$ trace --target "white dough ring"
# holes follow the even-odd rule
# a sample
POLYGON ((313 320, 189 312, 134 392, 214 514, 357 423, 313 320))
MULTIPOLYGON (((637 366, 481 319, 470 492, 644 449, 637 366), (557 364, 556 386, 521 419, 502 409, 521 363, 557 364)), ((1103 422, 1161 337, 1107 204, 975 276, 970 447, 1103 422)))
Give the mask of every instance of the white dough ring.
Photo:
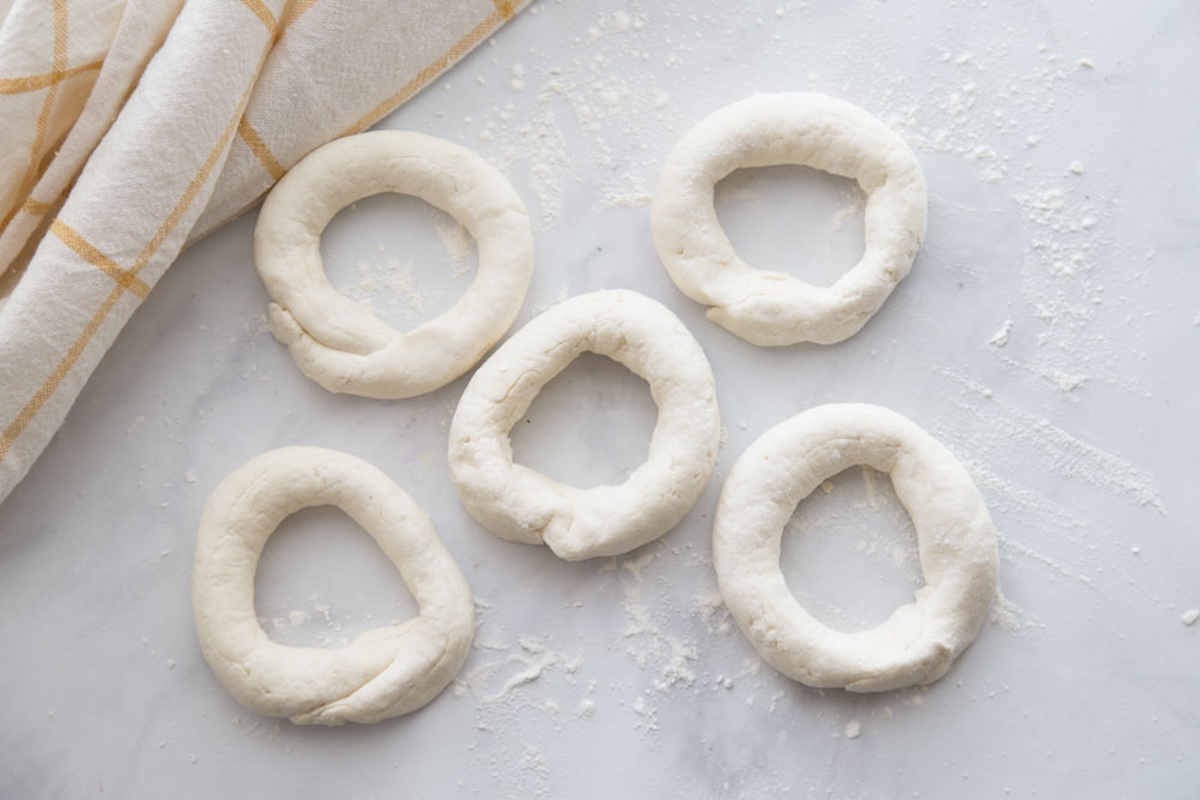
POLYGON ((204 508, 198 532, 192 582, 192 599, 198 637, 203 655, 225 688, 241 703, 264 715, 290 718, 296 724, 340 725, 348 721, 374 722, 416 710, 431 701, 455 677, 469 651, 474 633, 474 606, 469 585, 434 530, 431 520, 401 488, 372 465, 344 453, 313 447, 288 447, 259 455, 231 474, 216 488, 204 508), (288 646, 272 641, 257 621, 254 604, 254 574, 265 542, 285 517, 313 505, 333 505, 343 510, 370 534, 397 568, 419 606, 419 615, 399 625, 366 631, 345 646, 333 649, 288 646))
POLYGON ((786 676, 812 687, 842 687, 855 692, 882 691, 929 683, 941 677, 976 636, 995 594, 998 558, 996 537, 986 506, 969 475, 947 449, 909 420, 882 407, 854 404, 838 404, 816 407, 770 429, 739 458, 724 485, 713 527, 713 558, 722 597, 739 626, 763 658, 786 676), (898 607, 884 623, 866 632, 846 633, 832 630, 809 615, 790 592, 779 567, 781 535, 797 504, 830 476, 859 463, 890 473, 896 494, 913 519, 925 583, 912 603, 898 607))
POLYGON ((710 306, 708 318, 755 345, 775 346, 807 341, 828 344, 844 340, 862 328, 909 270, 925 234, 927 197, 923 173, 912 152, 898 135, 859 107, 818 93, 759 94, 716 111, 690 130, 667 157, 652 203, 652 232, 658 252, 675 284, 690 298, 710 306), (715 184, 738 168, 771 166, 797 163, 856 180, 867 197, 864 217, 865 251, 860 261, 829 288, 816 287, 790 275, 753 269, 738 257, 718 221, 713 200, 715 184))
POLYGON ((463 394, 449 429, 449 466, 461 500, 472 517, 497 536, 513 541, 547 545, 564 560, 621 554, 657 538, 678 523, 698 499, 713 469, 720 431, 712 371, 702 350, 683 323, 662 305, 633 291, 615 290, 582 295, 563 302, 535 318, 503 344, 476 372, 463 394), (586 350, 604 355, 623 364, 647 382, 659 412, 646 460, 623 483, 581 489, 561 484, 534 470, 514 463, 509 431, 524 414, 543 386, 586 350))
POLYGON ((273 301, 269 308, 271 332, 287 347, 303 373, 330 391, 387 399, 410 397, 437 389, 466 372, 504 335, 520 309, 531 276, 534 253, 530 221, 522 201, 500 173, 474 152, 445 140, 414 132, 376 131, 337 139, 311 152, 280 180, 263 204, 255 231, 255 257, 258 271, 273 301), (478 244, 478 269, 473 283, 449 311, 403 334, 379 319, 371 309, 340 294, 327 280, 319 248, 321 233, 336 213, 358 199, 383 192, 398 192, 418 197, 459 219, 478 244))

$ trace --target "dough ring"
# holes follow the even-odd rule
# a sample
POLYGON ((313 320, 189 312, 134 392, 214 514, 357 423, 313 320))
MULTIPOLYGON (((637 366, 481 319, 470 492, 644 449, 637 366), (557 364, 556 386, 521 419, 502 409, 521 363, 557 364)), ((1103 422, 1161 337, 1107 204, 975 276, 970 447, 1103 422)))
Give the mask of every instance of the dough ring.
POLYGON ((522 201, 500 173, 474 152, 447 141, 414 132, 375 131, 337 139, 311 152, 279 181, 264 203, 255 229, 255 259, 261 277, 273 301, 269 308, 270 330, 288 349, 303 373, 330 391, 390 399, 410 397, 437 389, 466 372, 505 334, 520 309, 531 276, 534 250, 530 223, 522 201), (416 196, 457 218, 475 239, 478 249, 478 267, 475 279, 451 310, 403 334, 379 319, 371 309, 338 293, 327 280, 319 248, 321 232, 337 212, 359 199, 383 192, 396 192, 416 196))
POLYGON ((818 93, 756 95, 715 112, 690 130, 667 157, 652 203, 652 232, 658 252, 675 284, 688 296, 711 307, 707 317, 747 341, 766 347, 809 341, 828 345, 845 339, 863 327, 909 270, 925 233, 927 196, 923 173, 912 152, 898 135, 860 108, 818 93), (714 185, 738 168, 770 166, 797 163, 856 180, 867 197, 865 212, 865 250, 861 260, 829 288, 816 287, 787 274, 753 269, 738 257, 718 221, 713 201, 714 185))
POLYGON ((842 687, 855 692, 884 691, 933 682, 945 673, 954 659, 974 640, 995 594, 998 559, 996 537, 986 506, 970 477, 950 452, 911 421, 887 409, 872 405, 839 404, 816 407, 770 429, 739 458, 725 483, 716 514, 713 535, 713 557, 722 598, 744 633, 765 660, 790 678, 813 687, 842 687), (788 589, 779 566, 781 535, 797 504, 827 478, 857 463, 890 473, 896 494, 911 516, 916 531, 925 584, 916 594, 915 603, 902 605, 879 627, 856 633, 836 632, 809 616, 788 589))
POLYGON ((315 447, 288 447, 259 455, 228 476, 209 497, 200 522, 193 570, 192 599, 198 636, 203 655, 222 684, 239 702, 266 716, 288 717, 296 724, 340 725, 348 721, 368 723, 411 712, 430 702, 456 675, 469 651, 474 633, 473 595, 463 575, 439 539, 427 514, 380 470, 350 455, 315 447), (254 607, 254 573, 265 542, 286 516, 313 505, 333 505, 342 509, 373 537, 397 568, 420 608, 419 615, 399 625, 366 631, 341 648, 295 647, 273 642, 259 624, 254 607))
POLYGON ((683 323, 662 305, 633 291, 615 290, 582 295, 561 303, 535 318, 503 344, 476 372, 463 394, 450 427, 449 466, 461 500, 472 517, 497 536, 513 541, 548 545, 561 559, 574 560, 624 553, 657 538, 677 524, 696 502, 713 469, 720 428, 712 371, 702 350, 683 323), (647 382, 659 412, 646 460, 620 486, 604 485, 583 489, 561 484, 534 470, 514 463, 509 432, 545 385, 585 350, 605 355, 624 365, 647 382))

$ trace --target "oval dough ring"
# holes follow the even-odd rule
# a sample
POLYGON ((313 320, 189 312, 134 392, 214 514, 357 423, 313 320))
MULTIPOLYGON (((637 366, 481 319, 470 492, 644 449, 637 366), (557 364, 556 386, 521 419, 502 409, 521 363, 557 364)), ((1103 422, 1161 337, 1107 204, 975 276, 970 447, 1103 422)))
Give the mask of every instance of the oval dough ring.
POLYGON ((303 724, 339 725, 349 721, 374 722, 416 710, 431 701, 454 678, 468 654, 474 633, 474 607, 470 586, 438 537, 427 514, 380 470, 348 454, 314 447, 286 447, 253 458, 220 483, 205 505, 198 532, 192 579, 192 601, 201 652, 220 681, 237 700, 257 712, 303 724), (334 504, 369 532, 398 570, 419 606, 419 615, 403 624, 366 631, 345 646, 333 649, 289 646, 273 642, 259 624, 254 607, 254 575, 264 544, 283 519, 305 507, 334 504))
POLYGON ((633 291, 613 290, 582 295, 560 303, 532 320, 501 346, 475 373, 463 394, 450 426, 449 459, 451 474, 465 508, 481 525, 506 540, 535 544, 544 543, 558 556, 569 561, 623 553, 657 538, 677 524, 696 502, 712 471, 721 430, 712 373, 703 351, 682 322, 662 305, 633 291), (646 460, 620 485, 601 485, 579 490, 514 462, 509 431, 524 414, 542 387, 584 351, 599 353, 623 364, 647 382, 659 412, 646 460))
POLYGON ((744 633, 765 660, 790 678, 813 687, 842 687, 855 692, 884 691, 933 682, 945 673, 954 659, 974 640, 995 594, 998 558, 996 537, 986 506, 969 475, 946 448, 906 418, 877 405, 835 404, 816 407, 770 429, 738 459, 724 486, 714 522, 713 557, 722 598, 744 633), (890 473, 897 496, 911 516, 916 531, 925 586, 916 593, 915 603, 902 605, 879 627, 856 633, 836 632, 808 615, 788 589, 779 566, 781 536, 798 503, 826 479, 857 463, 890 473))
POLYGON ((925 234, 927 201, 925 179, 915 156, 898 135, 862 109, 819 93, 789 93, 756 95, 715 112, 691 129, 667 157, 652 202, 652 230, 656 247, 673 281, 688 297, 710 306, 708 318, 755 345, 776 346, 808 341, 824 344, 839 342, 858 332, 908 272, 925 234), (737 256, 715 213, 714 185, 738 168, 798 164, 856 180, 867 198, 864 215, 865 250, 861 260, 829 288, 816 287, 790 275, 754 269, 737 256))
POLYGON ((282 178, 264 202, 255 231, 255 259, 261 277, 273 301, 269 308, 270 330, 285 345, 304 374, 328 390, 386 399, 410 397, 437 389, 465 373, 503 336, 519 313, 532 272, 534 253, 530 222, 524 204, 504 177, 476 153, 447 141, 415 132, 375 131, 337 139, 311 152, 282 178), (370 308, 341 295, 327 280, 319 248, 321 233, 336 213, 354 201, 385 191, 417 196, 461 221, 478 245, 478 274, 461 298, 445 313, 403 334, 379 319, 370 308))

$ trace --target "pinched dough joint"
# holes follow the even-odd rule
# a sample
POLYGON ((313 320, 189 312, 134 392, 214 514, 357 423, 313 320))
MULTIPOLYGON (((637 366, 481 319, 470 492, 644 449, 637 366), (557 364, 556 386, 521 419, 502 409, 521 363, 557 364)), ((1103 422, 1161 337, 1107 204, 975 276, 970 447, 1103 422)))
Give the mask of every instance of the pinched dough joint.
POLYGON ((481 525, 506 540, 534 544, 544 543, 562 559, 573 560, 624 553, 661 536, 679 522, 695 503, 712 473, 720 431, 713 376, 703 351, 682 322, 661 304, 633 291, 615 290, 582 295, 562 302, 531 321, 501 346, 476 372, 463 394, 451 424, 449 447, 450 472, 465 508, 481 525), (543 387, 584 351, 602 354, 624 365, 648 383, 659 413, 646 460, 621 484, 578 489, 514 462, 509 433, 543 387))
POLYGON ((809 341, 826 345, 844 340, 860 330, 908 272, 925 235, 927 196, 924 175, 912 152, 898 135, 859 107, 818 93, 758 94, 717 111, 691 129, 668 156, 652 202, 652 231, 657 250, 673 281, 688 297, 711 307, 707 317, 747 341, 760 346, 777 346, 809 341), (865 250, 862 259, 829 288, 816 287, 788 274, 754 269, 739 258, 720 224, 714 206, 714 185, 738 168, 799 164, 855 180, 867 197, 864 216, 865 250))
POLYGON ((714 523, 713 556, 722 598, 739 626, 763 658, 786 676, 812 687, 841 687, 854 692, 887 691, 936 681, 976 636, 996 592, 998 557, 996 537, 986 506, 967 472, 948 450, 908 419, 876 405, 836 404, 816 407, 770 429, 748 449, 736 463, 723 488, 714 523), (902 605, 879 627, 852 634, 833 630, 808 615, 787 587, 779 565, 781 534, 799 502, 830 476, 859 463, 890 473, 896 494, 914 521, 925 585, 916 594, 915 603, 902 605))
POLYGON ((521 200, 501 174, 475 153, 450 142, 415 132, 375 131, 338 139, 311 152, 279 181, 264 203, 255 229, 255 257, 258 271, 273 301, 269 308, 270 330, 288 349, 303 373, 330 391, 387 399, 411 397, 442 387, 467 371, 508 331, 522 304, 532 271, 534 248, 529 216, 521 200), (337 292, 327 278, 319 248, 322 231, 338 211, 359 199, 386 191, 417 196, 460 221, 477 243, 478 267, 475 279, 452 309, 404 334, 385 323, 368 307, 337 292))
POLYGON ((413 711, 429 703, 457 674, 469 651, 474 633, 474 598, 463 575, 439 539, 427 514, 380 470, 350 455, 314 447, 288 447, 257 456, 227 477, 210 496, 200 522, 193 570, 192 597, 197 633, 203 655, 222 684, 242 704, 264 715, 289 718, 296 724, 340 725, 348 721, 370 723, 413 711), (403 624, 366 631, 341 648, 294 647, 273 642, 259 624, 254 607, 254 580, 257 563, 268 537, 287 516, 315 504, 338 506, 367 531, 391 560, 419 605, 419 615, 403 624))

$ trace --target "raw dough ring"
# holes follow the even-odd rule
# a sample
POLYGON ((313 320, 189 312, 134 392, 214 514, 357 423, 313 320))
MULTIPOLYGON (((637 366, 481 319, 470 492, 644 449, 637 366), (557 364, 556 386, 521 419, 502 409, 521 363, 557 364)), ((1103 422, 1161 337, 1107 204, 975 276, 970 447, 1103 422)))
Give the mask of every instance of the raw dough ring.
POLYGON ((255 259, 261 277, 273 301, 269 308, 271 332, 287 347, 303 373, 330 391, 387 399, 410 397, 437 389, 466 372, 504 335, 520 310, 531 275, 534 255, 531 227, 525 206, 505 178, 476 153, 447 141, 415 132, 377 131, 337 139, 311 152, 280 180, 263 204, 255 231, 255 259), (478 244, 478 267, 475 279, 451 310, 403 334, 379 319, 371 309, 340 294, 327 280, 319 248, 321 233, 337 212, 359 199, 385 191, 415 195, 460 220, 478 244))
POLYGON ((219 680, 239 702, 267 716, 287 716, 296 724, 340 725, 348 721, 374 722, 416 710, 431 701, 455 677, 468 653, 474 634, 474 605, 469 584, 437 536, 430 519, 408 495, 376 467, 344 453, 313 447, 287 447, 259 455, 228 476, 210 496, 200 520, 193 571, 192 599, 200 649, 219 680), (333 504, 344 511, 371 535, 399 571, 419 606, 419 615, 397 626, 368 630, 341 648, 295 647, 273 642, 259 624, 254 607, 254 575, 264 544, 283 519, 304 507, 333 504))
POLYGON ((619 554, 656 539, 679 522, 697 500, 713 469, 720 431, 713 376, 703 351, 682 322, 662 305, 633 291, 613 290, 582 295, 562 302, 534 319, 502 345, 476 372, 463 394, 450 426, 449 459, 451 474, 465 508, 481 525, 506 540, 545 545, 567 561, 619 554), (581 489, 559 483, 538 472, 514 462, 509 431, 525 413, 543 386, 586 350, 620 362, 647 382, 659 412, 647 459, 621 484, 581 489))
POLYGON ((916 158, 900 137, 861 108, 820 94, 787 93, 756 95, 716 111, 688 132, 666 159, 652 203, 652 229, 656 247, 673 281, 688 297, 710 306, 708 318, 755 345, 774 346, 809 341, 829 345, 854 335, 880 307, 908 271, 925 235, 927 198, 924 177, 916 158), (738 168, 770 166, 797 163, 856 180, 867 197, 864 220, 866 249, 860 261, 829 288, 816 287, 787 274, 753 269, 738 257, 720 225, 713 203, 714 185, 738 168))
POLYGON ((946 448, 906 418, 877 405, 837 404, 816 407, 770 429, 739 458, 724 485, 713 530, 713 556, 722 598, 740 627, 764 659, 790 678, 813 687, 842 687, 855 692, 884 691, 933 682, 945 673, 954 659, 974 640, 995 594, 998 559, 996 537, 986 506, 969 475, 946 448), (779 566, 781 533, 799 503, 827 478, 857 463, 890 473, 896 494, 913 519, 925 582, 914 603, 901 606, 880 626, 857 634, 834 631, 808 615, 788 589, 779 566))

